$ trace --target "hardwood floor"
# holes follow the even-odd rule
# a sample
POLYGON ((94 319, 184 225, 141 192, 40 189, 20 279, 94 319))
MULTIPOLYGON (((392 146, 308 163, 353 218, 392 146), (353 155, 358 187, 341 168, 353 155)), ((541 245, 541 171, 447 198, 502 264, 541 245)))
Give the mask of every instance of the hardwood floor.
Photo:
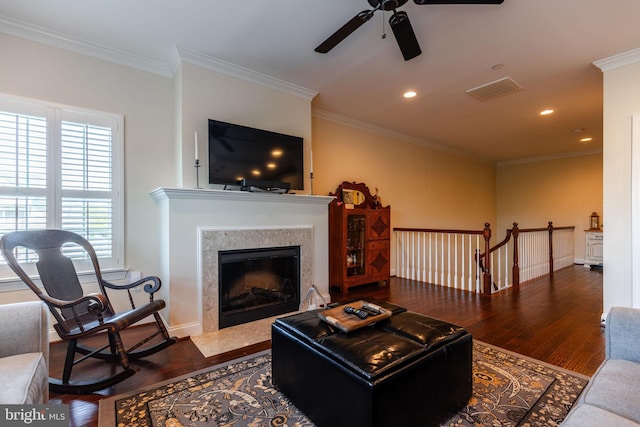
MULTIPOLYGON (((542 278, 489 297, 393 277, 389 287, 364 287, 353 290, 348 296, 334 297, 333 301, 356 297, 366 297, 386 300, 413 311, 463 326, 479 340, 587 375, 592 375, 605 356, 604 331, 600 326, 602 303, 602 272, 578 266, 572 266, 556 272, 553 278, 542 278)), ((98 401, 104 397, 119 395, 203 368, 269 348, 270 341, 205 359, 189 339, 184 339, 162 352, 134 364, 140 370, 134 376, 111 388, 91 395, 51 395, 50 402, 70 404, 71 426, 98 426, 98 401)), ((51 375, 60 375, 56 370, 62 366, 66 347, 63 343, 51 343, 51 375)), ((97 362, 88 371, 109 369, 108 365, 97 362)), ((133 329, 131 334, 140 334, 140 330, 133 329)))
MULTIPOLYGON (((591 376, 604 359, 604 329, 599 326, 602 312, 602 270, 588 270, 582 266, 572 266, 555 272, 553 279, 546 277, 521 285, 519 289, 509 289, 499 294, 489 297, 408 280, 393 278, 388 290, 369 291, 363 295, 387 300, 410 310, 466 327, 476 339, 568 369, 591 376)), ((352 292, 349 298, 358 294, 352 292)))

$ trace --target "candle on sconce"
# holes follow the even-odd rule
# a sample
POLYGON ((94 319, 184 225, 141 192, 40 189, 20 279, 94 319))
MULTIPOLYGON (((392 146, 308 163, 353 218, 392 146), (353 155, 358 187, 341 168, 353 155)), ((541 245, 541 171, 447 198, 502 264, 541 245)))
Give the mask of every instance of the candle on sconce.
POLYGON ((195 133, 195 160, 197 161, 199 159, 198 154, 198 135, 196 130, 195 133))

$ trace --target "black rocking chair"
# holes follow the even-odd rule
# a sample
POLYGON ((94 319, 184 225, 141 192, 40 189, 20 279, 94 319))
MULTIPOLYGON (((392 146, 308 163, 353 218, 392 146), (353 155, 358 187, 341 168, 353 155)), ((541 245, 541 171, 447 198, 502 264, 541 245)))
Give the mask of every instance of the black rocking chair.
POLYGON ((56 393, 66 394, 70 393, 84 394, 107 388, 133 375, 137 371, 129 365, 129 361, 149 356, 175 343, 177 339, 170 336, 158 312, 166 306, 162 299, 154 299, 154 293, 158 291, 161 285, 159 278, 151 276, 126 285, 113 284, 103 279, 94 248, 86 239, 72 232, 61 230, 40 230, 36 231, 18 231, 5 234, 0 241, 0 250, 10 267, 48 307, 57 322, 54 327, 61 339, 69 342, 61 381, 50 377, 50 390, 56 393), (89 358, 96 358, 120 363, 123 369, 114 375, 92 381, 70 381, 73 366, 89 358), (85 295, 71 259, 64 255, 63 248, 71 245, 74 255, 80 250, 86 252, 93 266, 100 292, 85 295), (152 314, 158 330, 126 350, 119 332, 152 314), (15 254, 19 251, 37 253, 36 267, 43 289, 38 286, 25 270, 15 254), (126 290, 132 308, 120 313, 116 313, 107 295, 106 290, 126 290), (79 343, 77 339, 91 336, 104 336, 109 342, 101 348, 91 348, 79 343), (145 292, 149 294, 149 301, 139 307, 135 305, 130 289, 142 285, 145 292), (159 334, 163 339, 155 344, 147 344, 159 334), (76 353, 83 355, 76 359, 76 353))

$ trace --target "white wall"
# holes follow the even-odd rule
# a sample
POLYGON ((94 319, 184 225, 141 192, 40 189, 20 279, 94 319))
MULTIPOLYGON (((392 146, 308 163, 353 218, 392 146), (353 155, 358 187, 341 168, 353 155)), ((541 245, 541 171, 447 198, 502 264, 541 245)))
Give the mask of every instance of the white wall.
MULTIPOLYGON (((159 269, 157 251, 159 244, 157 232, 159 226, 157 210, 149 192, 159 186, 176 186, 176 177, 173 151, 174 147, 174 87, 171 79, 25 40, 0 33, 0 51, 2 55, 2 71, 0 81, 0 92, 8 94, 125 115, 125 139, 124 155, 125 165, 125 200, 126 266, 151 274, 159 269)), ((35 298, 28 292, 3 292, 0 296, 2 303, 35 298)))
POLYGON ((633 285, 632 267, 639 262, 638 255, 633 253, 632 228, 632 217, 640 212, 632 212, 632 166, 640 166, 632 164, 632 116, 640 112, 640 54, 636 51, 595 62, 603 70, 604 80, 604 170, 603 175, 604 201, 604 214, 607 220, 604 236, 604 314, 613 306, 640 306, 638 302, 639 288, 633 285))
MULTIPOLYGON (((198 132, 198 149, 200 162, 199 183, 201 188, 214 188, 219 186, 208 184, 208 119, 214 119, 267 130, 303 137, 305 145, 305 167, 308 171, 311 137, 311 99, 282 92, 257 83, 248 82, 208 68, 193 64, 185 60, 174 77, 176 113, 175 167, 177 174, 175 187, 196 188, 195 155, 195 132, 198 132)), ((174 234, 174 239, 161 243, 158 257, 165 260, 158 270, 166 284, 163 297, 169 302, 165 317, 173 331, 197 332, 200 319, 199 311, 191 308, 199 301, 196 265, 196 240, 183 236, 189 247, 167 248, 167 244, 174 246, 178 240, 174 234), (166 253, 171 253, 171 262, 167 262, 166 253)), ((227 210, 221 210, 216 216, 214 212, 192 213, 208 219, 198 224, 209 226, 217 226, 222 224, 214 218, 229 214, 227 210)), ((168 218, 163 218, 162 226, 156 230, 156 235, 164 235, 164 230, 176 228, 168 218)), ((160 206, 156 206, 156 215, 160 215, 160 206)))
MULTIPOLYGON (((184 61, 172 79, 0 33, 0 51, 4 53, 0 92, 18 96, 125 115, 125 267, 148 274, 160 274, 167 267, 162 265, 163 241, 160 231, 163 225, 159 209, 149 193, 159 187, 195 187, 194 154, 194 132, 198 130, 201 156, 200 181, 202 187, 207 187, 207 119, 212 118, 302 136, 308 153, 311 142, 311 92, 298 96, 217 72, 184 61)), ((35 299, 30 291, 0 292, 0 304, 35 299)), ((188 324, 197 320, 196 312, 189 312, 190 316, 179 320, 188 324)), ((185 294, 192 293, 196 283, 183 283, 185 294)), ((171 294, 181 295, 181 289, 173 288, 171 294)), ((168 288, 163 296, 169 297, 168 288)), ((308 168, 308 155, 304 162, 308 168)))
MULTIPOLYGON (((201 163, 200 180, 201 187, 208 188, 208 167, 207 150, 208 119, 212 119, 303 137, 305 146, 305 174, 309 169, 309 155, 311 147, 311 99, 282 92, 264 85, 243 80, 187 62, 183 62, 178 84, 180 88, 182 127, 180 135, 181 139, 175 142, 181 147, 182 180, 178 185, 194 189, 196 181, 194 169, 194 134, 197 130, 199 137, 199 155, 201 163)), ((305 176, 305 188, 308 194, 308 181, 305 176)))

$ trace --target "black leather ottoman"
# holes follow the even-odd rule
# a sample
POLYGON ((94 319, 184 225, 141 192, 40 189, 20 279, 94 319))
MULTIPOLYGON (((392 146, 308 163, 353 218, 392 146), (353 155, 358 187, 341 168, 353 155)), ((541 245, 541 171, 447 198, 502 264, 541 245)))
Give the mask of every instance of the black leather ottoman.
POLYGON ((371 326, 347 333, 342 332, 318 318, 316 310, 277 319, 272 326, 272 383, 319 427, 360 426, 435 426, 446 420, 467 404, 472 392, 472 338, 466 329, 411 312, 401 312, 371 326))

